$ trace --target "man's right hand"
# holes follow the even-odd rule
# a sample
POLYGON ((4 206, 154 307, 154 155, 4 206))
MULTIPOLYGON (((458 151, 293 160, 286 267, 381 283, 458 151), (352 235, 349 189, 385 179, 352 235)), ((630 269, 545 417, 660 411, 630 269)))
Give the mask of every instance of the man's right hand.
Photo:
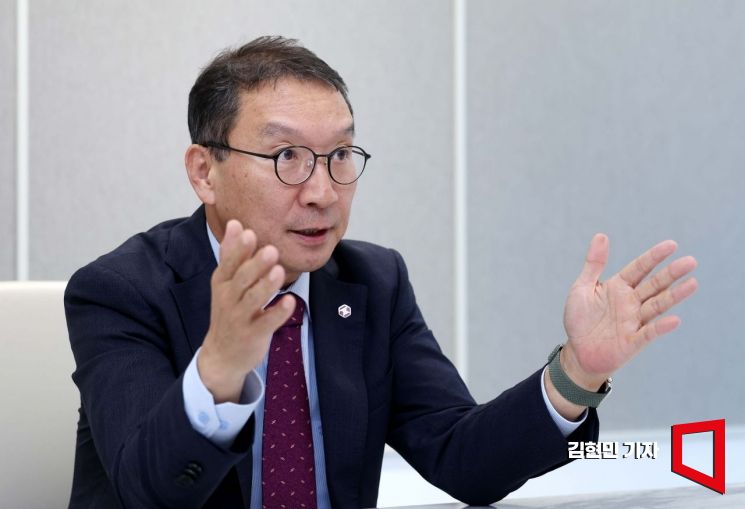
POLYGON ((253 231, 243 228, 238 220, 229 220, 220 247, 220 261, 211 278, 211 305, 210 326, 199 354, 197 366, 201 380, 212 394, 216 403, 231 402, 238 403, 242 392, 245 376, 259 364, 266 354, 273 334, 292 314, 296 303, 292 296, 285 296, 278 303, 267 310, 263 309, 271 297, 281 289, 285 278, 285 271, 278 263, 279 255, 276 247, 268 245, 256 250, 257 240, 253 231))

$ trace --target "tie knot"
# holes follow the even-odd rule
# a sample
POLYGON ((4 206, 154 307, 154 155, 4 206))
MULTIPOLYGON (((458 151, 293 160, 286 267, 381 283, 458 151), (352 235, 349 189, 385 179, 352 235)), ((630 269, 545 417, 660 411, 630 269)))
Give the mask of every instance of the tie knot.
POLYGON ((302 298, 291 292, 277 294, 267 307, 274 306, 283 296, 288 294, 294 297, 296 304, 294 311, 288 319, 282 326, 283 327, 295 326, 300 327, 303 322, 303 317, 305 309, 305 304, 302 298))

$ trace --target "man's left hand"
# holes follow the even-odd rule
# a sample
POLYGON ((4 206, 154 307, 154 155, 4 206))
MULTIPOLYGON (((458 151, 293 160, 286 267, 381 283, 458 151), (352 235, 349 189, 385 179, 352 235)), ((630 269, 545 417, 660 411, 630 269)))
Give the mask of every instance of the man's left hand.
POLYGON ((619 272, 606 281, 599 280, 608 260, 609 240, 605 234, 596 234, 591 241, 583 270, 571 289, 565 305, 564 324, 568 340, 562 352, 562 366, 573 381, 588 390, 597 390, 609 376, 632 358, 654 339, 675 329, 680 323, 680 318, 674 315, 660 316, 696 291, 698 282, 692 277, 673 285, 693 270, 698 263, 692 256, 686 256, 675 260, 652 276, 651 272, 677 249, 677 245, 672 239, 661 242, 634 260, 619 272))

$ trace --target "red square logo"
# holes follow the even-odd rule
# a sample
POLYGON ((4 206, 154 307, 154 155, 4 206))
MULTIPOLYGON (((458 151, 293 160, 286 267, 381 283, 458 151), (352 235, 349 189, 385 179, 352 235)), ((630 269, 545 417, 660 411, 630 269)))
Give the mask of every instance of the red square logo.
POLYGON ((675 473, 702 485, 721 494, 725 494, 725 419, 720 419, 675 425, 671 426, 672 459, 671 464, 671 470, 675 473), (713 477, 683 464, 682 460, 683 450, 683 435, 703 432, 713 432, 713 477))

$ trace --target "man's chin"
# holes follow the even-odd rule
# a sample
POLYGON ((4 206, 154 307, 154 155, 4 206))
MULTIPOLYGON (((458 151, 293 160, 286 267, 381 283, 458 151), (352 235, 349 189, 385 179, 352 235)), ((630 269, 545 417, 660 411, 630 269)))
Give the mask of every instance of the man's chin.
POLYGON ((314 255, 309 257, 307 256, 297 260, 288 260, 282 264, 285 268, 288 277, 287 278, 290 282, 294 281, 303 272, 313 272, 323 267, 329 260, 334 249, 328 249, 321 253, 314 253, 314 255))

